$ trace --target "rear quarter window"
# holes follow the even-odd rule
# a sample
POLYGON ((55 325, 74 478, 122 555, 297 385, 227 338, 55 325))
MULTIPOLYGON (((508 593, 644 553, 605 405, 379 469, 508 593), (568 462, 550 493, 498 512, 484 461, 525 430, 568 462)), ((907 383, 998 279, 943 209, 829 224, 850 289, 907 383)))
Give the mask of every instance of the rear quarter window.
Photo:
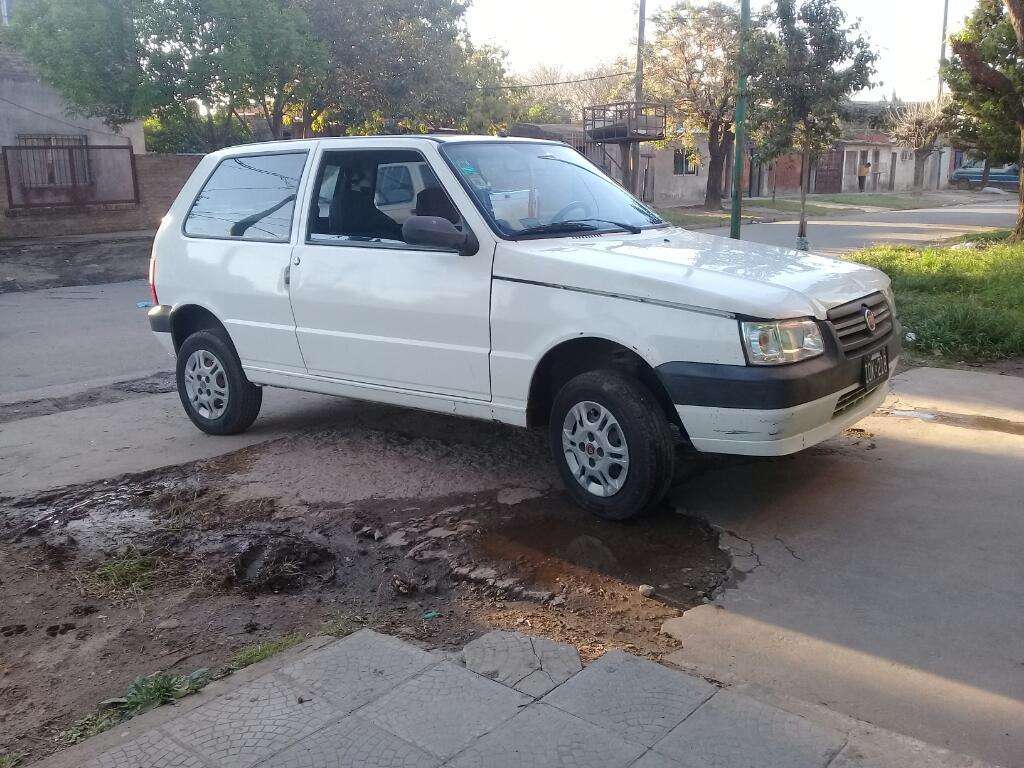
POLYGON ((192 206, 184 224, 184 233, 188 236, 284 242, 289 239, 297 191, 306 159, 306 152, 229 157, 222 160, 207 180, 192 206))

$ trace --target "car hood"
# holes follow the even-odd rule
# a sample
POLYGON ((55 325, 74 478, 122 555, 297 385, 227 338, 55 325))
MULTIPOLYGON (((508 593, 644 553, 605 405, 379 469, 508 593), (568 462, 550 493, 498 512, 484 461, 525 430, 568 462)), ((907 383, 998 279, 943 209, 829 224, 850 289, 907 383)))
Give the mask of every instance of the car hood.
POLYGON ((824 319, 829 308, 887 288, 890 281, 885 274, 871 267, 794 250, 734 240, 676 228, 645 231, 637 235, 606 234, 500 242, 495 252, 494 277, 546 284, 681 305, 732 314, 771 319, 813 316, 824 319))

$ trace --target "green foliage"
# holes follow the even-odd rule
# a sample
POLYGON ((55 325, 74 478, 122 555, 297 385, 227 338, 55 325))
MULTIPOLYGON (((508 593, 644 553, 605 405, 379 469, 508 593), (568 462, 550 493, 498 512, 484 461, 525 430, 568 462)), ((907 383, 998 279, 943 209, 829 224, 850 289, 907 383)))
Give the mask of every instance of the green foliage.
POLYGON ((0 754, 0 768, 16 768, 24 763, 25 753, 11 753, 9 754, 0 754))
POLYGON ((980 240, 985 247, 974 249, 940 248, 878 247, 851 254, 851 259, 882 269, 892 278, 898 313, 905 330, 916 338, 908 347, 926 353, 962 360, 987 360, 1024 355, 1024 246, 1004 243, 1006 232, 987 235, 980 240))
POLYGON ((194 102, 183 106, 175 105, 162 109, 145 119, 143 125, 147 151, 161 153, 204 153, 226 146, 242 143, 251 138, 246 126, 229 113, 222 110, 201 115, 194 102))
POLYGON ((156 707, 164 705, 200 690, 212 680, 208 669, 199 669, 188 675, 179 675, 160 671, 149 676, 136 678, 129 686, 123 697, 102 701, 97 710, 58 734, 56 740, 60 745, 69 746, 108 730, 136 716, 156 707))
POLYGON ((113 129, 146 115, 161 103, 161 92, 144 63, 142 10, 148 3, 143 0, 24 0, 16 4, 12 27, 11 39, 34 65, 43 78, 64 94, 65 98, 85 116, 103 118, 113 129))
POLYGON ((480 129, 507 121, 512 110, 501 51, 471 46, 463 25, 464 0, 74 0, 21 0, 10 38, 79 112, 104 119, 112 126, 157 114, 150 127, 154 147, 206 150, 232 143, 246 134, 239 113, 261 116, 269 134, 279 139, 291 124, 312 131, 346 132, 384 116, 396 125, 454 126, 480 129))
POLYGON ((136 596, 152 587, 154 580, 154 573, 157 563, 153 556, 140 553, 133 548, 129 548, 120 554, 104 562, 93 571, 93 575, 101 588, 118 596, 136 596))
POLYGON ((227 671, 236 671, 264 660, 301 642, 305 639, 304 634, 295 632, 288 634, 276 640, 250 645, 242 648, 233 656, 227 667, 227 671))
MULTIPOLYGON (((1016 161, 1020 151, 1021 138, 1017 123, 1018 104, 1012 103, 1007 94, 996 92, 975 82, 955 46, 952 54, 943 67, 942 75, 950 89, 951 99, 946 109, 952 139, 958 144, 973 147, 978 155, 988 158, 994 166, 1016 161)), ((982 60, 995 66, 1007 76, 1020 92, 1024 89, 1024 66, 1018 54, 1016 37, 1001 0, 979 0, 975 9, 966 20, 963 29, 954 37, 957 41, 971 46, 982 60)))
POLYGON ((877 57, 857 23, 847 24, 845 14, 834 0, 803 0, 798 9, 796 0, 775 0, 758 18, 751 33, 748 56, 744 64, 749 72, 752 108, 752 134, 757 143, 760 158, 769 160, 796 149, 807 152, 812 158, 829 149, 840 134, 839 117, 843 101, 870 85, 877 57))

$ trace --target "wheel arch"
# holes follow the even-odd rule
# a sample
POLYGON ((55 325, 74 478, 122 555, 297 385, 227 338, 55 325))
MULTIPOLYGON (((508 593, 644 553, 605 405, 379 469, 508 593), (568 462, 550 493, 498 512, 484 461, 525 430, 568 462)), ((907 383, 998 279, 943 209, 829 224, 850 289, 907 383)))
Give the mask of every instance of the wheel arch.
POLYGON ((172 342, 176 354, 182 343, 192 334, 201 330, 214 330, 221 331, 234 350, 234 345, 226 328, 217 316, 209 309, 199 304, 184 304, 174 308, 170 315, 172 342))
POLYGON ((618 342, 599 336, 590 335, 576 337, 559 342, 546 351, 537 364, 531 378, 527 403, 527 426, 535 427, 547 424, 552 404, 557 393, 566 382, 583 372, 605 368, 611 368, 625 372, 638 378, 654 395, 670 423, 678 427, 684 436, 685 431, 677 412, 665 387, 652 366, 637 351, 618 342))

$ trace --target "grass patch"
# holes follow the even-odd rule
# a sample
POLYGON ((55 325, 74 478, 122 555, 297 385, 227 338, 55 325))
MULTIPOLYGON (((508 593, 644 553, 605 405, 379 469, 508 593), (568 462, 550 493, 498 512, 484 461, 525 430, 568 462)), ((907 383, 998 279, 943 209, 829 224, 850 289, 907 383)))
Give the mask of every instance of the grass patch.
POLYGON ((972 249, 941 247, 924 248, 881 246, 852 253, 847 258, 879 268, 892 278, 898 314, 908 336, 907 347, 917 352, 959 360, 978 361, 1024 356, 1024 245, 1000 242, 998 235, 991 235, 987 247, 972 249))
POLYGON ((948 203, 945 198, 934 197, 924 194, 866 193, 840 193, 836 194, 813 195, 813 200, 818 201, 857 206, 867 206, 885 208, 896 210, 906 210, 930 207, 940 205, 944 202, 948 203))
POLYGON ((1005 229, 997 229, 988 231, 966 234, 952 239, 950 243, 975 243, 985 245, 989 245, 1003 243, 1011 236, 1013 230, 1005 229))
MULTIPOLYGON (((769 199, 744 200, 744 211, 762 210, 798 215, 800 211, 800 205, 799 200, 777 199, 773 201, 769 199)), ((807 216, 823 217, 856 213, 856 210, 829 208, 830 207, 815 205, 809 201, 806 206, 807 216)))
POLYGON ((306 639, 304 634, 296 632, 285 635, 277 640, 265 642, 244 647, 235 654, 227 665, 227 670, 236 671, 264 660, 278 653, 294 646, 306 639))
POLYGON ((156 707, 164 705, 200 690, 212 680, 209 669, 201 669, 187 675, 158 672, 150 676, 137 678, 129 686, 122 697, 107 700, 101 703, 96 711, 77 721, 57 735, 56 741, 63 746, 69 746, 108 730, 136 716, 156 707))
POLYGON ((0 754, 0 768, 15 768, 23 764, 25 757, 24 753, 17 753, 15 754, 0 754))
POLYGON ((151 555, 142 554, 133 548, 129 548, 120 554, 97 567, 92 574, 102 592, 120 597, 137 596, 151 588, 154 582, 154 573, 157 565, 156 558, 151 555))
POLYGON ((657 209, 658 214, 667 221, 674 225, 686 228, 703 227, 714 227, 729 224, 729 214, 724 211, 707 211, 697 208, 668 208, 666 209, 657 209))
POLYGON ((363 619, 358 617, 354 618, 343 614, 338 614, 327 620, 322 626, 320 630, 320 634, 329 635, 338 638, 344 638, 362 628, 363 619))

